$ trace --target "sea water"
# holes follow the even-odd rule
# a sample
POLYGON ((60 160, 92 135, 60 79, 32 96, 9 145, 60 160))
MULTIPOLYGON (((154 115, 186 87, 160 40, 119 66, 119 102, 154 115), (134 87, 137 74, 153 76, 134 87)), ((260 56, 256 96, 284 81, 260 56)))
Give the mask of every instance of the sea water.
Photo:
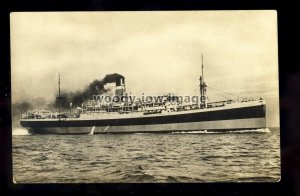
POLYGON ((151 182, 156 183, 163 183, 186 182, 190 183, 209 182, 267 182, 280 180, 280 161, 279 128, 271 128, 259 130, 245 130, 240 132, 212 133, 205 131, 182 133, 150 134, 120 134, 54 135, 31 135, 25 130, 13 130, 13 175, 15 183, 135 183, 151 182))

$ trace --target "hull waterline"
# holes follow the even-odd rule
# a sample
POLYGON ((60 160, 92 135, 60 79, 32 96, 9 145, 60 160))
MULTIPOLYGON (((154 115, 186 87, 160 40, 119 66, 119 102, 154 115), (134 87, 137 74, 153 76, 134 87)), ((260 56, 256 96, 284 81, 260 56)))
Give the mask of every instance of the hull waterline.
POLYGON ((134 118, 102 119, 73 119, 47 120, 41 119, 25 120, 21 121, 21 125, 26 128, 32 133, 41 134, 87 134, 92 133, 96 134, 103 133, 159 133, 181 131, 204 130, 217 131, 255 129, 266 128, 265 109, 265 105, 259 105, 255 106, 229 109, 222 109, 214 111, 208 111, 204 112, 202 111, 173 115, 153 116, 134 118))

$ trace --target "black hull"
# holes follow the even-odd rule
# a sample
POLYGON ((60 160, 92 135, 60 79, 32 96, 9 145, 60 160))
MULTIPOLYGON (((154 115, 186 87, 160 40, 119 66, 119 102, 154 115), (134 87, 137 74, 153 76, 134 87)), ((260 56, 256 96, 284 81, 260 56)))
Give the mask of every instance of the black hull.
POLYGON ((161 133, 162 132, 184 131, 197 130, 212 130, 210 131, 231 130, 256 129, 266 127, 265 114, 265 105, 257 105, 255 106, 245 107, 239 108, 223 109, 212 111, 203 111, 199 110, 195 112, 180 114, 159 116, 149 116, 134 118, 102 119, 84 120, 78 119, 44 120, 22 120, 21 125, 31 131, 29 132, 42 134, 45 133, 49 134, 50 133, 67 134, 71 133, 76 134, 85 134, 91 132, 98 133, 102 133, 153 132, 161 133))

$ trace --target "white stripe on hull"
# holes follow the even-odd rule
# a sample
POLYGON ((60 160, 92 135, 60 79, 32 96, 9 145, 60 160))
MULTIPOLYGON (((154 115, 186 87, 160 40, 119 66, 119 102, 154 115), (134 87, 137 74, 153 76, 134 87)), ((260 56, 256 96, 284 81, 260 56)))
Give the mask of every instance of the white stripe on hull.
POLYGON ((163 124, 141 125, 120 126, 116 126, 110 125, 112 126, 94 127, 95 126, 89 127, 56 127, 42 128, 39 130, 33 130, 33 132, 41 133, 58 134, 87 134, 93 131, 94 134, 101 133, 119 133, 126 132, 130 133, 143 132, 163 132, 180 131, 203 130, 230 130, 249 129, 253 129, 262 128, 266 127, 266 122, 265 118, 251 118, 249 119, 222 120, 214 121, 195 122, 179 123, 163 124))

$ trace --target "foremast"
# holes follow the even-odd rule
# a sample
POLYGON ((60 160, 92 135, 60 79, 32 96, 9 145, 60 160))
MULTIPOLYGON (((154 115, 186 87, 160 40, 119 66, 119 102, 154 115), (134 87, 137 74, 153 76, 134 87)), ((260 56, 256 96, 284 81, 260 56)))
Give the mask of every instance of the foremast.
POLYGON ((205 82, 204 81, 204 75, 203 66, 204 68, 203 61, 203 54, 200 56, 202 57, 202 61, 201 72, 202 76, 201 74, 199 81, 200 79, 200 86, 199 84, 200 90, 200 108, 202 109, 207 107, 207 103, 206 98, 207 100, 206 93, 206 87, 207 87, 205 82))
POLYGON ((58 97, 56 97, 58 101, 58 105, 59 115, 61 112, 61 101, 62 99, 61 94, 60 90, 61 92, 60 87, 60 73, 58 76, 58 97))

